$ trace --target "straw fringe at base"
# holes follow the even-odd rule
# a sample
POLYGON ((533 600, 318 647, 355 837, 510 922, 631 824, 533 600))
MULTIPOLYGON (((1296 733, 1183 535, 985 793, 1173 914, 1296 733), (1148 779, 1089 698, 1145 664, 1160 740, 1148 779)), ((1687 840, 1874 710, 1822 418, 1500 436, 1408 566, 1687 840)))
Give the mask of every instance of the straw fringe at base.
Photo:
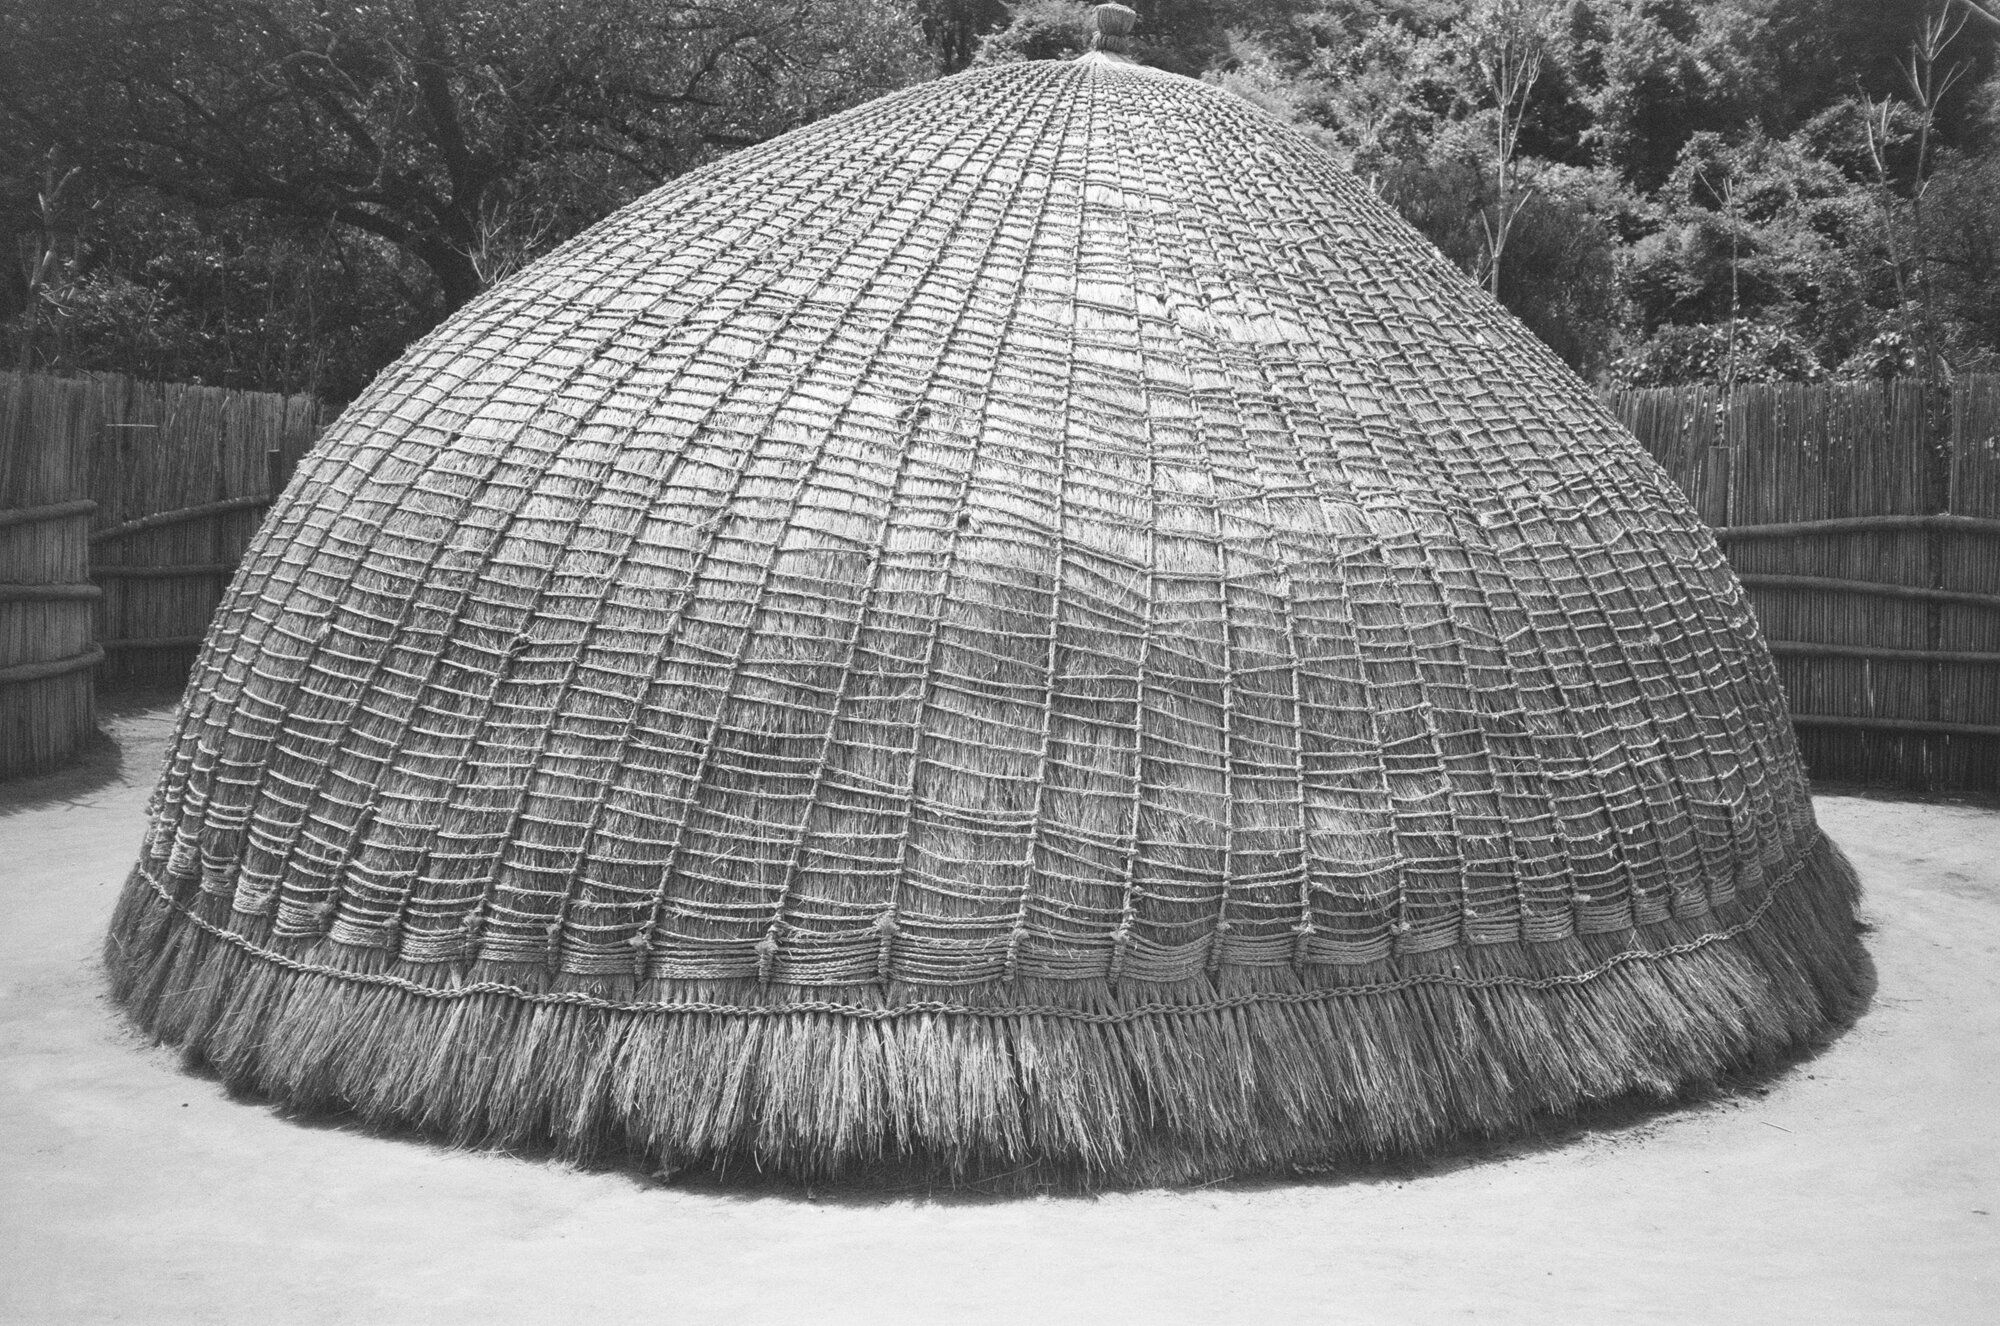
POLYGON ((136 871, 121 900, 106 948, 116 996, 144 1028, 213 1066, 227 1082, 307 1111, 350 1111, 371 1123, 412 1127, 470 1146, 553 1149, 570 1160, 628 1159, 665 1170, 750 1168, 814 1181, 892 1171, 955 1184, 1002 1175, 1010 1186, 1177 1183, 1296 1167, 1340 1166, 1420 1152, 1454 1136, 1500 1135, 1583 1106, 1635 1094, 1663 1100, 1780 1057, 1838 1027, 1866 997, 1869 970, 1855 931, 1855 875, 1836 847, 1820 838, 1786 885, 1722 921, 1735 933, 1716 940, 1669 923, 1631 932, 1549 944, 1481 946, 1351 968, 1226 969, 1215 979, 1169 985, 1028 981, 964 989, 796 988, 737 981, 553 978, 538 968, 482 963, 466 973, 321 941, 288 946, 211 894, 169 903, 136 871), (288 966, 254 952, 290 953, 288 966))

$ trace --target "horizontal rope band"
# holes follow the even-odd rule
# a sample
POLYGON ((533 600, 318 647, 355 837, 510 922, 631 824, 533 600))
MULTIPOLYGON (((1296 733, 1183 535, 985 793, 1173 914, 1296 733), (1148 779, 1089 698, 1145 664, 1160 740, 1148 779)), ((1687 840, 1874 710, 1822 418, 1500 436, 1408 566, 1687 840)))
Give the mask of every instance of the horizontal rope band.
POLYGON ((741 1017, 787 1016, 798 1013, 821 1013, 861 1020, 882 1021, 914 1016, 997 1018, 1048 1017, 1095 1024, 1117 1024, 1155 1015, 1182 1016, 1268 1004, 1301 1005, 1392 993, 1424 985, 1468 989, 1507 988, 1545 991, 1583 985, 1627 964, 1681 956, 1736 937, 1759 925, 1780 892, 1805 873, 1824 837, 1815 829, 1788 872, 1771 883, 1758 905, 1738 924, 1663 948, 1624 951, 1585 971, 1540 977, 1499 974, 1474 977, 1440 973, 1419 973, 1389 981, 1298 991, 1250 991, 1198 1003, 1148 1002, 1104 1013, 1047 1004, 1008 1006, 959 1004, 940 1000, 925 1000, 889 1007, 807 999, 775 1007, 695 1001, 669 1003, 616 1001, 576 991, 537 993, 499 982, 477 982, 451 987, 428 986, 388 973, 365 973, 297 959, 257 945, 240 934, 210 922, 179 901, 143 865, 137 871, 163 903, 200 930, 252 956, 302 975, 321 976, 351 984, 391 988, 429 999, 454 1000, 493 994, 533 1005, 586 1007, 608 1012, 647 1014, 691 1013, 741 1017))
POLYGON ((102 597, 102 588, 93 584, 43 584, 8 582, 0 584, 0 602, 93 600, 102 597))
POLYGON ((1791 537, 1812 537, 1848 533, 1887 533, 1903 531, 1935 531, 2000 535, 2000 520, 1949 513, 1913 515, 1877 515, 1790 522, 1716 527, 1711 531, 1720 543, 1791 537))
POLYGON ((0 510, 0 527, 48 522, 69 518, 94 514, 99 506, 94 500, 80 499, 72 501, 39 506, 0 510))
POLYGON ((2000 725, 1976 724, 1935 720, 1856 716, 1795 714, 1792 718, 1794 725, 1800 727, 1839 728, 1989 737, 2000 737, 2000 725))
POLYGON ((102 641, 104 649, 117 652, 159 649, 199 647, 203 642, 204 637, 195 635, 162 637, 137 637, 102 641))
POLYGON ((223 577, 233 574, 237 567, 235 562, 157 566, 93 566, 90 573, 93 577, 103 579, 157 579, 223 577))
POLYGON ((270 505, 272 498, 266 494, 227 499, 151 514, 94 532, 90 537, 91 544, 101 544, 153 529, 241 511, 261 509, 270 505))
POLYGON ((2000 610, 2000 595, 1838 578, 1780 574, 1746 573, 1738 578, 1748 588, 1812 590, 1849 593, 1933 602, 1961 604, 2000 610))
POLYGON ((0 668, 0 685, 20 684, 60 676, 94 667, 103 660, 105 652, 102 647, 94 645, 81 653, 57 659, 23 663, 0 668))
POLYGON ((1836 644, 1802 641, 1777 640, 1769 642, 1768 647, 1774 656, 1814 658, 1854 658, 1892 662, 1924 663, 1928 662, 1979 665, 2000 664, 2000 652, 1910 649, 1881 646, 1836 644))

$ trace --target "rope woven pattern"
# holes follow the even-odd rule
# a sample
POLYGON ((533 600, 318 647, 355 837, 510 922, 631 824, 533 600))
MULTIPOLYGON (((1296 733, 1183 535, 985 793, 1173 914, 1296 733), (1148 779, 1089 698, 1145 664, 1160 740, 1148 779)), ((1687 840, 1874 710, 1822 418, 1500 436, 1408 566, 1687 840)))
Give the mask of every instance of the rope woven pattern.
POLYGON ((1181 981, 1230 967, 1344 966, 1474 945, 1550 942, 1706 917, 1759 890, 1814 832, 1781 695, 1740 586, 1680 494, 1564 368, 1379 201, 1291 132, 1221 90, 1104 58, 986 69, 912 89, 729 158, 637 202, 468 307, 404 356, 328 433, 263 525, 210 632, 153 805, 143 871, 169 897, 190 880, 290 940, 321 935, 416 962, 537 961, 562 974, 958 986, 1015 978, 1181 981))
POLYGON ((1780 892, 1794 883, 1810 864, 1810 855, 1802 855, 1741 922, 1688 940, 1651 949, 1622 950, 1590 969, 1539 977, 1505 973, 1471 977, 1449 973, 1419 973, 1392 980, 1295 991, 1257 990, 1196 1002, 1138 1002, 1104 1012, 1051 1004, 970 1005, 921 998, 891 1005, 866 1005, 819 999, 789 999, 778 1005, 758 1006, 689 999, 666 1002, 616 1001, 579 991, 532 992, 502 982, 482 981, 449 986, 428 985, 388 973, 366 972, 301 960, 255 944, 247 937, 204 919, 178 902, 151 876, 141 875, 161 901, 198 929, 249 954, 290 971, 356 984, 396 989, 428 999, 447 1001, 485 995, 503 996, 526 1004, 583 1007, 609 1012, 648 1014, 715 1014, 734 1017, 786 1016, 814 1012, 872 1022, 924 1015, 985 1018, 1044 1017, 1096 1024, 1118 1024, 1156 1015, 1190 1015, 1270 1004, 1301 1005, 1394 993, 1419 986, 1446 986, 1465 989, 1508 988, 1543 991, 1586 984, 1621 966, 1681 956, 1748 932, 1760 923, 1780 892))

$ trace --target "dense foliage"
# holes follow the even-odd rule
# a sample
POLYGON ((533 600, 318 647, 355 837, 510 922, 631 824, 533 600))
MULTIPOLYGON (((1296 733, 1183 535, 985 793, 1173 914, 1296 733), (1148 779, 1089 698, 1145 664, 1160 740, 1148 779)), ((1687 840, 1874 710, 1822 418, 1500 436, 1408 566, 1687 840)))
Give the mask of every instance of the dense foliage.
POLYGON ((403 345, 492 282, 626 201, 706 160, 934 73, 935 63, 909 7, 883 0, 74 0, 10 0, 0 13, 0 204, 24 263, 7 297, 18 341, 23 303, 36 307, 38 362, 264 387, 310 386, 336 399, 350 396, 403 345))
MULTIPOLYGON (((12 0, 0 9, 0 238, 18 258, 0 278, 6 352, 13 361, 350 397, 409 341, 481 289, 623 202, 704 161, 903 84, 973 63, 1075 55, 1088 40, 1082 0, 79 0, 12 0)), ((2000 366, 2000 28, 1993 0, 1137 0, 1144 61, 1221 83, 1292 122, 1351 166, 1584 374, 1630 384, 1935 374, 2000 366)))

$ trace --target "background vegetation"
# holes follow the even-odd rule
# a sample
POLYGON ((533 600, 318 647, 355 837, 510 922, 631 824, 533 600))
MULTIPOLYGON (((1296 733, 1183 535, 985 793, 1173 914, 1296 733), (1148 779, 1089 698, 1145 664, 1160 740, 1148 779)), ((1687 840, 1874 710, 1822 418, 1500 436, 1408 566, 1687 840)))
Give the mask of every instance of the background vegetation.
MULTIPOLYGON (((1085 47, 1088 7, 1078 0, 42 0, 7 0, 0 10, 0 345, 8 363, 350 397, 412 340, 482 289, 617 206, 712 158, 892 89, 980 62, 1071 56, 1085 47)), ((2000 368, 2000 24, 1993 0, 1138 0, 1144 61, 1223 84, 1297 126, 1353 168, 1586 375, 1617 386, 1951 374, 2000 368)))

